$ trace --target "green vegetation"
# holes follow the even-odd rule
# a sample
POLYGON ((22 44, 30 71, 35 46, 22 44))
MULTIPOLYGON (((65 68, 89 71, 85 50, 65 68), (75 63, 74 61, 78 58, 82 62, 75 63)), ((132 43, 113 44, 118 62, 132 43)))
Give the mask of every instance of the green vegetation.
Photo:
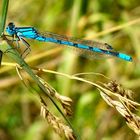
MULTIPOLYGON (((74 134, 79 136, 81 140, 134 140, 138 138, 138 133, 131 130, 126 124, 125 120, 129 119, 129 114, 124 118, 113 108, 107 105, 110 103, 115 106, 114 100, 119 96, 113 96, 109 91, 113 88, 108 86, 108 92, 112 100, 106 103, 100 95, 102 90, 104 94, 106 87, 100 83, 107 83, 115 80, 124 87, 117 85, 124 97, 127 94, 125 106, 132 111, 134 110, 134 103, 130 108, 130 104, 127 101, 130 92, 124 89, 123 87, 130 89, 134 92, 135 101, 139 102, 140 76, 140 46, 139 48, 140 28, 140 12, 139 1, 135 0, 119 0, 115 1, 111 0, 95 0, 97 1, 90 0, 86 1, 78 0, 41 0, 30 0, 26 1, 18 0, 17 1, 11 0, 9 2, 8 13, 7 12, 8 0, 2 0, 2 2, 0 1, 1 16, 0 27, 0 36, 3 31, 6 21, 6 24, 11 21, 15 23, 18 26, 33 26, 42 31, 50 31, 56 33, 61 34, 94 40, 102 40, 102 42, 107 42, 112 45, 115 50, 125 53, 133 57, 133 62, 127 62, 116 58, 104 59, 89 59, 79 56, 68 49, 64 48, 59 45, 51 43, 43 43, 38 41, 28 40, 31 46, 32 51, 25 59, 28 65, 27 65, 16 50, 11 50, 12 54, 8 52, 3 55, 2 65, 0 69, 0 140, 58 140, 65 139, 54 132, 52 128, 59 124, 60 132, 63 131, 63 126, 66 131, 67 122, 60 113, 47 98, 45 104, 43 100, 45 92, 54 93, 57 104, 59 108, 66 111, 68 110, 67 114, 71 115, 71 108, 70 110, 71 101, 68 97, 69 97, 73 100, 72 109, 73 113, 71 117, 68 117, 74 129, 74 134), (15 63, 22 65, 22 70, 15 70, 15 63), (64 121, 62 123, 57 120, 53 115, 53 114, 64 121), (30 66, 39 77, 35 77, 29 66, 30 66), (109 77, 109 79, 97 74, 92 73, 99 73, 109 77), (85 73, 82 75, 72 75, 76 73, 85 73), (40 108, 42 108, 42 117, 40 117, 40 108), (50 121, 51 122, 44 121, 43 117, 50 121), (53 71, 44 71, 47 69, 52 70, 53 71), (43 69, 40 72, 37 68, 43 69), (38 84, 42 90, 38 89, 38 84), (85 74, 89 72, 93 74, 85 74), (23 76, 20 80, 19 76, 23 76), (89 80, 93 83, 88 83, 89 80), (101 88, 97 85, 102 85, 101 88), (60 95, 66 96, 65 98, 61 96, 60 95), (39 95, 41 98, 41 104, 40 101, 39 95), (44 111, 46 116, 43 116, 44 111), (29 74, 28 76, 25 71, 29 74), (84 79, 79 79, 80 77, 84 79), (53 126, 53 121, 55 125, 53 126)), ((15 45, 8 41, 11 38, 7 38, 5 42, 0 44, 0 48, 4 53, 7 46, 6 41, 12 47, 15 45)), ((25 45, 21 44, 20 54, 25 49, 25 45)), ((123 113, 130 112, 125 110, 123 113)), ((123 104, 123 98, 120 98, 123 104)), ((140 124, 136 127, 140 128, 140 124)), ((132 123, 134 118, 131 118, 132 123)))

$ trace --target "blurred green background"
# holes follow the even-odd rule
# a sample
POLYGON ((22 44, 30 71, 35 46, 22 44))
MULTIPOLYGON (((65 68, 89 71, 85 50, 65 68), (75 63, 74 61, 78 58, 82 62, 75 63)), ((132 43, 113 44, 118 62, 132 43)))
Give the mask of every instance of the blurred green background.
MULTIPOLYGON (((140 16, 140 1, 136 0, 57 0, 10 0, 7 19, 7 24, 12 21, 18 26, 33 26, 42 31, 50 31, 56 33, 61 34, 94 40, 102 40, 103 42, 107 42, 112 45, 115 50, 131 55, 135 60, 132 62, 127 62, 117 58, 89 60, 89 59, 77 56, 71 50, 59 47, 60 45, 49 43, 43 43, 36 41, 29 40, 32 51, 25 60, 27 61, 29 65, 61 72, 71 74, 82 72, 96 72, 104 74, 106 76, 116 80, 126 88, 131 89, 136 93, 134 95, 139 103, 140 98, 139 94, 140 84, 140 28, 140 24, 138 23, 131 26, 128 26, 116 31, 107 33, 110 29, 139 18, 140 16), (103 31, 107 31, 101 35, 99 34, 103 31)), ((133 131, 129 129, 121 115, 115 110, 107 105, 100 95, 98 90, 96 88, 81 82, 74 81, 64 77, 46 73, 40 73, 41 76, 61 94, 73 98, 73 115, 70 119, 73 125, 83 140, 134 140, 138 138, 133 131)), ((30 92, 22 83, 18 76, 14 67, 6 66, 2 66, 0 69, 0 140, 61 140, 44 119, 40 117, 40 103, 36 92, 30 92)), ((103 82, 107 81, 100 76, 90 75, 91 76, 85 77, 94 82, 100 81, 103 82)), ((3 62, 14 62, 4 55, 3 62)), ((0 0, 0 10, 1 6, 2 0, 0 0)), ((23 72, 23 77, 27 77, 24 74, 23 72)))

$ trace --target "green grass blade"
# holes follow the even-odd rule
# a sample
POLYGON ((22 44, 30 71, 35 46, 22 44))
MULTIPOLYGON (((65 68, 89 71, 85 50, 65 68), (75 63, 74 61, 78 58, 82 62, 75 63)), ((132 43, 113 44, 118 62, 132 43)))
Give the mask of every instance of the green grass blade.
POLYGON ((52 102, 62 116, 69 126, 73 131, 74 134, 76 134, 74 135, 78 137, 77 139, 79 139, 78 135, 77 136, 76 132, 73 127, 69 120, 67 118, 56 103, 55 102, 54 100, 48 92, 45 87, 34 73, 27 63, 24 60, 21 56, 16 49, 13 48, 13 43, 12 45, 11 40, 8 40, 5 35, 2 36, 3 40, 5 40, 7 43, 7 45, 3 45, 3 47, 1 49, 2 52, 6 52, 7 56, 11 58, 25 70, 33 80, 39 87, 42 91, 42 93, 46 93, 44 94, 40 94, 40 97, 45 100, 44 97, 44 96, 46 97, 47 96, 52 102), (9 45, 8 46, 8 47, 5 46, 9 45))
POLYGON ((3 32, 5 27, 5 26, 7 14, 8 8, 9 0, 2 0, 2 13, 0 23, 0 37, 3 32))

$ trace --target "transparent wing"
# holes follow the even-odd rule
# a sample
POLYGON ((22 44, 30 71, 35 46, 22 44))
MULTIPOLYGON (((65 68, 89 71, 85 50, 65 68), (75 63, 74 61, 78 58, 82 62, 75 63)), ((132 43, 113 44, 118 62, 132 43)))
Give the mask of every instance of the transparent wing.
POLYGON ((39 33, 39 37, 41 38, 42 37, 46 37, 48 41, 50 38, 50 42, 54 42, 60 44, 62 44, 70 46, 74 46, 74 49, 78 51, 81 54, 85 56, 87 56, 91 58, 95 58, 98 59, 103 58, 107 58, 113 56, 114 56, 127 61, 132 61, 132 57, 128 55, 121 53, 118 52, 113 49, 109 44, 95 41, 90 40, 76 39, 78 38, 69 37, 62 35, 55 34, 50 32, 47 32, 43 33, 39 33))
POLYGON ((109 45, 106 43, 104 43, 96 41, 88 40, 78 39, 73 37, 69 37, 64 35, 55 34, 50 32, 40 33, 39 31, 40 38, 42 37, 51 38, 51 42, 57 43, 60 44, 67 45, 68 49, 69 48, 78 54, 91 59, 99 59, 108 58, 112 57, 111 54, 106 54, 102 52, 103 53, 96 52, 96 50, 89 49, 89 47, 92 48, 97 48, 109 51, 113 51, 113 48, 109 45), (83 48, 78 46, 82 45, 83 47, 83 48), (53 38, 54 40, 54 41, 52 40, 53 38), (56 41, 59 40, 59 42, 56 41), (72 46, 74 47, 71 47, 72 46))
POLYGON ((16 28, 17 36, 22 37, 33 39, 45 42, 51 42, 59 44, 67 45, 68 46, 72 46, 83 55, 88 55, 92 57, 97 58, 107 57, 114 56, 123 59, 127 61, 132 61, 132 58, 129 56, 125 54, 117 52, 108 44, 90 40, 86 40, 74 38, 72 37, 68 37, 64 35, 55 34, 50 32, 41 33, 36 30, 35 28, 31 27, 18 27, 16 28))
POLYGON ((95 47, 107 50, 112 50, 113 49, 109 44, 96 41, 88 40, 80 39, 72 37, 64 36, 66 35, 61 35, 49 32, 41 33, 43 32, 40 33, 39 31, 39 34, 45 37, 53 38, 59 40, 63 40, 69 42, 73 42, 75 44, 81 44, 92 47, 95 47))

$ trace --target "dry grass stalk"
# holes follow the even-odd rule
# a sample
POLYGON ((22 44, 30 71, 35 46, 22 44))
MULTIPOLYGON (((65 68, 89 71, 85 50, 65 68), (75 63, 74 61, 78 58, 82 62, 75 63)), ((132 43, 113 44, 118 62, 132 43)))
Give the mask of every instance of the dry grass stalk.
POLYGON ((72 104, 72 100, 68 97, 60 95, 54 88, 51 88, 53 87, 49 85, 46 81, 41 78, 37 76, 42 83, 45 87, 48 92, 49 94, 50 92, 50 95, 58 100, 62 106, 66 115, 71 116, 72 114, 72 110, 71 106, 72 104))
POLYGON ((46 105, 46 103, 45 105, 42 101, 41 112, 41 116, 43 116, 46 120, 47 118, 48 123, 52 126, 56 133, 60 135, 60 136, 64 136, 63 135, 69 140, 76 140, 76 137, 75 137, 72 129, 68 126, 63 123, 59 118, 55 116, 51 113, 49 111, 46 105))
POLYGON ((112 107, 116 108, 116 109, 125 119, 128 126, 139 136, 140 136, 140 117, 138 116, 134 113, 132 112, 135 112, 137 108, 136 104, 133 104, 133 98, 132 99, 133 92, 130 90, 125 89, 120 85, 114 81, 113 81, 109 82, 110 83, 104 85, 107 89, 113 93, 114 93, 114 95, 107 92, 107 90, 103 90, 99 89, 100 91, 100 93, 103 98, 107 103, 109 105, 112 107), (127 100, 122 100, 122 98, 120 98, 121 97, 125 97, 126 99, 127 100), (119 96, 114 96, 117 94, 122 95, 120 97, 119 96), (129 102, 130 99, 132 102, 129 102))

